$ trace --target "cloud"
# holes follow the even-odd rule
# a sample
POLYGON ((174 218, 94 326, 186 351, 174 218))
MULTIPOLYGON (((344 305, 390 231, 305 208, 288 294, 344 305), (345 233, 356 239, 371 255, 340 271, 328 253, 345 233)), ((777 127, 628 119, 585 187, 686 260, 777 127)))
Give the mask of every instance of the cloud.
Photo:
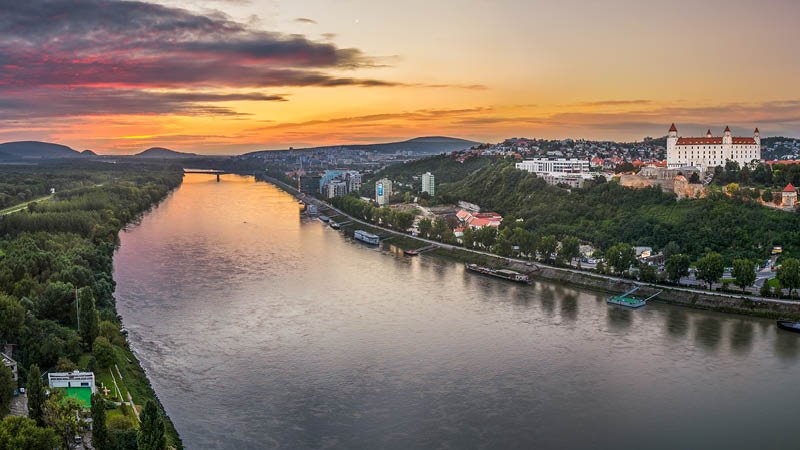
POLYGON ((314 20, 309 18, 304 18, 300 17, 302 18, 297 18, 293 21, 300 23, 313 24, 317 24, 317 21, 314 20))
POLYGON ((642 105, 652 104, 651 100, 640 99, 638 100, 608 100, 598 101, 584 102, 576 104, 578 106, 590 107, 605 106, 619 106, 642 105))
MULTIPOLYGON (((303 36, 264 31, 233 20, 219 12, 196 13, 183 9, 139 1, 97 0, 30 0, 30 2, 0 2, 0 112, 31 116, 54 115, 60 112, 77 115, 101 111, 108 114, 140 111, 144 113, 233 114, 231 110, 203 103, 224 101, 216 91, 278 87, 320 86, 327 87, 350 86, 379 87, 407 86, 402 83, 375 79, 336 75, 332 73, 382 65, 356 48, 341 48, 330 42, 315 41, 303 36), (175 91, 204 90, 205 94, 155 93, 154 89, 175 91), (48 108, 48 96, 54 97, 54 107, 48 108)), ((260 94, 247 100, 284 100, 275 96, 260 94)))

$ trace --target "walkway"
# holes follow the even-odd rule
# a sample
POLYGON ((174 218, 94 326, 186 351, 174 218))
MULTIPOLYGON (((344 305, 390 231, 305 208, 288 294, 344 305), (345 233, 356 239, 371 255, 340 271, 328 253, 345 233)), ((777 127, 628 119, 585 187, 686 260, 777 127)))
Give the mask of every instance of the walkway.
POLYGON ((51 198, 54 194, 49 194, 51 195, 44 196, 16 205, 10 207, 2 210, 0 210, 0 215, 4 215, 16 212, 25 209, 28 205, 32 203, 41 201, 45 201, 51 198))
MULTIPOLYGON (((718 292, 675 286, 647 283, 629 279, 580 270, 573 268, 559 267, 536 262, 536 266, 548 268, 553 270, 592 276, 598 278, 617 282, 634 283, 659 289, 668 289, 676 291, 701 294, 736 299, 746 298, 756 302, 793 305, 800 305, 798 301, 784 300, 718 292)), ((488 252, 466 248, 406 234, 377 225, 365 222, 349 215, 338 209, 313 197, 306 197, 305 200, 314 202, 320 207, 325 207, 338 212, 354 221, 370 227, 377 228, 395 235, 407 237, 438 246, 450 250, 457 250, 497 258, 506 259, 511 262, 526 264, 531 261, 514 258, 507 258, 488 252)), ((276 182, 289 188, 291 192, 297 192, 297 190, 278 180, 272 179, 276 182)))

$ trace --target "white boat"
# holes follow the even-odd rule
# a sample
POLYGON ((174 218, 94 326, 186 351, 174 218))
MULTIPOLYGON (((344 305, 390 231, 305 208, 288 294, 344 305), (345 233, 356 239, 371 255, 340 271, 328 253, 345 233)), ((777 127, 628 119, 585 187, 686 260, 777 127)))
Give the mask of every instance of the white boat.
POLYGON ((354 233, 354 238, 363 242, 374 245, 377 245, 381 242, 379 236, 373 234, 362 230, 356 230, 354 233))

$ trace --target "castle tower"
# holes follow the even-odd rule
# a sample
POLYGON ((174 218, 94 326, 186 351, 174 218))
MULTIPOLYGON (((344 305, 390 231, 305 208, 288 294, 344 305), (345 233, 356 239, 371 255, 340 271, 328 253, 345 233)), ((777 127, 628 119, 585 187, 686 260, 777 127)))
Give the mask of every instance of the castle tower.
POLYGON ((732 140, 731 131, 730 129, 727 125, 724 131, 723 141, 723 144, 732 144, 732 140))
POLYGON ((754 139, 756 143, 756 144, 760 146, 760 134, 758 128, 755 128, 754 135, 754 139))
POLYGON ((712 136, 712 134, 709 128, 706 134, 706 137, 709 138, 713 137, 712 136))
POLYGON ((673 122, 669 129, 666 141, 667 159, 669 161, 677 161, 678 159, 677 151, 676 146, 678 139, 677 128, 673 122))

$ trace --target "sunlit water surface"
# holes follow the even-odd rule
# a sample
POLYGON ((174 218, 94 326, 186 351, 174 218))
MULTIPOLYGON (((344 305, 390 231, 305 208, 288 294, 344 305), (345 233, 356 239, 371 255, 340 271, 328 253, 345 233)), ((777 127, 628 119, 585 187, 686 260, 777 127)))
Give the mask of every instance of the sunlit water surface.
POLYGON ((718 314, 656 304, 635 311, 607 305, 602 294, 541 282, 527 287, 468 273, 458 263, 429 256, 412 257, 355 243, 319 222, 300 216, 296 200, 273 186, 236 176, 187 175, 181 188, 121 235, 121 246, 115 258, 118 306, 134 346, 187 449, 558 449, 798 448, 798 406, 800 402, 800 338, 775 329, 773 321, 718 314))

